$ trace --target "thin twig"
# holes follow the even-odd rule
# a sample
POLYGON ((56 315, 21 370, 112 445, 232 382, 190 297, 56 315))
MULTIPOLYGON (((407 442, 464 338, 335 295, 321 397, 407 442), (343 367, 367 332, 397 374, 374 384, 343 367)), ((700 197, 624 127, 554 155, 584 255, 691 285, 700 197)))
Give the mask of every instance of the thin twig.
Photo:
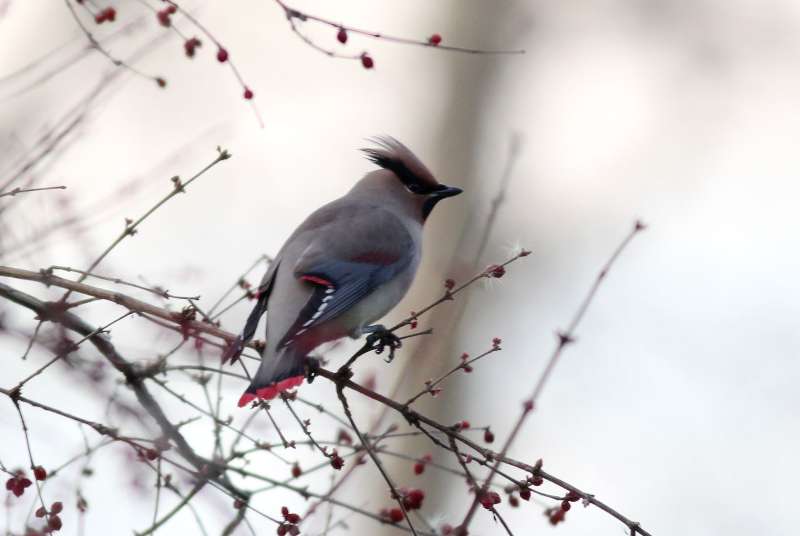
POLYGON ((487 491, 493 478, 519 432, 525 420, 533 410, 538 399, 565 347, 574 342, 575 332, 597 292, 613 264, 636 235, 645 229, 645 225, 637 219, 631 230, 617 247, 601 269, 570 322, 566 331, 557 333, 557 344, 549 358, 545 367, 534 388, 531 396, 523 402, 523 408, 494 465, 485 480, 480 491, 475 497, 459 527, 465 533, 473 517, 478 505, 480 494, 487 491))
POLYGON ((65 186, 55 186, 51 187, 27 188, 25 189, 18 187, 10 191, 0 193, 0 197, 9 196, 14 196, 21 193, 25 193, 32 192, 50 190, 62 190, 68 188, 65 186))
POLYGON ((341 381, 336 387, 338 396, 345 414, 350 422, 361 443, 386 482, 390 489, 392 498, 397 502, 404 516, 410 531, 416 536, 417 532, 409 516, 403 500, 389 475, 373 449, 357 427, 344 392, 344 385, 341 381))

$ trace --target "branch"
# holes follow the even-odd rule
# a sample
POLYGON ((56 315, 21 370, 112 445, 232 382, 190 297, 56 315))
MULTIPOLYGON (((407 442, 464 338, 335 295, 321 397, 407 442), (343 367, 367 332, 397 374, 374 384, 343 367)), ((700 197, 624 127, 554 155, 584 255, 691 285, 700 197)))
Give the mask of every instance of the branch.
MULTIPOLYGON (((644 224, 637 220, 628 234, 616 248, 609 259, 603 266, 565 331, 557 333, 558 342, 534 388, 532 395, 523 404, 523 409, 508 438, 503 446, 495 463, 480 490, 476 495, 462 522, 459 527, 460 531, 465 534, 478 505, 480 496, 488 490, 502 460, 506 455, 527 417, 533 411, 535 404, 550 376, 565 347, 574 342, 575 332, 608 272, 614 263, 634 237, 645 228, 644 224)), ((634 530, 633 524, 627 524, 630 529, 634 530)), ((582 494, 583 499, 589 497, 582 494)))
POLYGON ((61 190, 66 189, 66 186, 53 186, 51 187, 27 188, 25 189, 18 187, 12 190, 5 192, 0 193, 0 197, 8 196, 12 196, 22 193, 51 190, 61 190))
MULTIPOLYGON (((350 389, 398 413, 417 426, 421 423, 470 448, 481 455, 484 459, 506 464, 537 476, 581 497, 586 501, 619 520, 635 534, 652 536, 638 524, 592 495, 536 466, 510 458, 504 453, 495 452, 479 445, 450 426, 444 425, 411 409, 406 405, 344 378, 335 372, 320 367, 316 374, 330 381, 338 387, 350 389)), ((40 273, 0 266, 0 276, 36 281, 78 291, 156 316, 169 323, 181 325, 183 321, 179 315, 124 295, 40 273)), ((0 296, 36 311, 47 311, 47 304, 0 283, 0 296)), ((384 522, 381 518, 335 500, 327 494, 312 494, 302 488, 287 488, 317 499, 321 499, 384 522)), ((192 322, 191 327, 229 341, 235 338, 233 334, 207 324, 192 322)), ((100 344, 101 352, 109 352, 109 359, 119 359, 116 353, 104 337, 98 335, 90 339, 94 344, 100 344)), ((78 323, 73 327, 80 327, 84 335, 91 333, 93 329, 68 311, 64 316, 78 323)), ((228 466, 226 468, 248 476, 255 476, 272 484, 282 485, 276 481, 259 476, 228 466)), ((131 366, 124 361, 121 365, 123 371, 131 366)), ((472 281, 488 276, 483 273, 475 277, 472 281)), ((432 307, 445 300, 438 300, 432 307)), ((236 489, 236 494, 244 493, 236 489)), ((469 282, 458 289, 465 287, 469 282)))
POLYGON ((344 382, 345 376, 341 375, 340 381, 336 386, 337 394, 346 415, 359 439, 362 444, 389 487, 391 492, 391 496, 398 504, 402 512, 411 533, 417 536, 417 534, 404 503, 403 499, 398 492, 396 487, 376 454, 357 426, 344 393, 344 382))
MULTIPOLYGON (((4 266, 0 266, 0 277, 6 277, 39 282, 48 286, 53 286, 118 304, 133 312, 147 315, 176 324, 186 333, 196 334, 205 333, 228 342, 234 340, 235 336, 211 324, 186 318, 182 313, 173 311, 153 305, 127 295, 59 277, 44 271, 37 272, 4 266)), ((251 341, 248 345, 254 348, 255 344, 251 341)))
MULTIPOLYGON (((106 337, 98 333, 95 327, 88 324, 70 312, 64 312, 57 316, 51 316, 51 320, 74 332, 88 337, 90 341, 112 366, 122 373, 141 405, 157 423, 163 435, 170 438, 175 444, 179 453, 199 472, 206 473, 209 480, 213 481, 233 495, 246 497, 247 493, 234 486, 224 475, 214 473, 215 463, 198 456, 178 429, 169 420, 160 406, 149 392, 136 368, 119 353, 106 337)), ((42 315, 51 314, 50 306, 45 302, 0 283, 0 296, 42 315)), ((96 427, 96 423, 81 421, 96 427)), ((20 391, 11 391, 18 396, 20 391)))

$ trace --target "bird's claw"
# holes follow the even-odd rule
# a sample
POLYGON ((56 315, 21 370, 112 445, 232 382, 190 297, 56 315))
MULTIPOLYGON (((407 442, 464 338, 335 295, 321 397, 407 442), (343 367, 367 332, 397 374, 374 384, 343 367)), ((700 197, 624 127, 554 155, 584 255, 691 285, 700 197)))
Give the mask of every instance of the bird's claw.
POLYGON ((392 332, 386 329, 381 327, 367 337, 367 341, 376 354, 382 354, 387 347, 389 352, 385 361, 388 363, 394 359, 394 354, 396 350, 402 347, 402 343, 399 337, 392 332))

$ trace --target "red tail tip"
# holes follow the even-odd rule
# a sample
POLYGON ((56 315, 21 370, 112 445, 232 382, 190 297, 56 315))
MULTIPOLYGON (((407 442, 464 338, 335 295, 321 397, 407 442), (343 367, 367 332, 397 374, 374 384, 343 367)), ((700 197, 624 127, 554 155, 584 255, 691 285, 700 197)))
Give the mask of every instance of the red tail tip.
POLYGON ((280 393, 284 391, 300 385, 304 381, 304 376, 300 375, 284 379, 277 383, 258 389, 255 394, 246 391, 241 397, 237 406, 242 407, 248 404, 257 398, 261 400, 270 400, 274 398, 280 393))
POLYGON ((243 407, 250 403, 251 402, 256 398, 256 395, 252 394, 253 393, 245 392, 241 397, 238 403, 238 407, 243 407))

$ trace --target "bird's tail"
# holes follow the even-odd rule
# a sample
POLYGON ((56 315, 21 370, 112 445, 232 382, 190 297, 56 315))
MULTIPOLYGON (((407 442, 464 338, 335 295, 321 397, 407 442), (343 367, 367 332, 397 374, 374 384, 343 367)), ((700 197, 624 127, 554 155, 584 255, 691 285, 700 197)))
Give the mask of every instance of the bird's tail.
POLYGON ((304 353, 299 353, 290 347, 284 349, 277 355, 263 357, 259 368, 248 387, 239 400, 238 406, 243 407, 255 399, 268 400, 275 398, 278 394, 301 384, 305 376, 305 363, 306 357, 304 353))

